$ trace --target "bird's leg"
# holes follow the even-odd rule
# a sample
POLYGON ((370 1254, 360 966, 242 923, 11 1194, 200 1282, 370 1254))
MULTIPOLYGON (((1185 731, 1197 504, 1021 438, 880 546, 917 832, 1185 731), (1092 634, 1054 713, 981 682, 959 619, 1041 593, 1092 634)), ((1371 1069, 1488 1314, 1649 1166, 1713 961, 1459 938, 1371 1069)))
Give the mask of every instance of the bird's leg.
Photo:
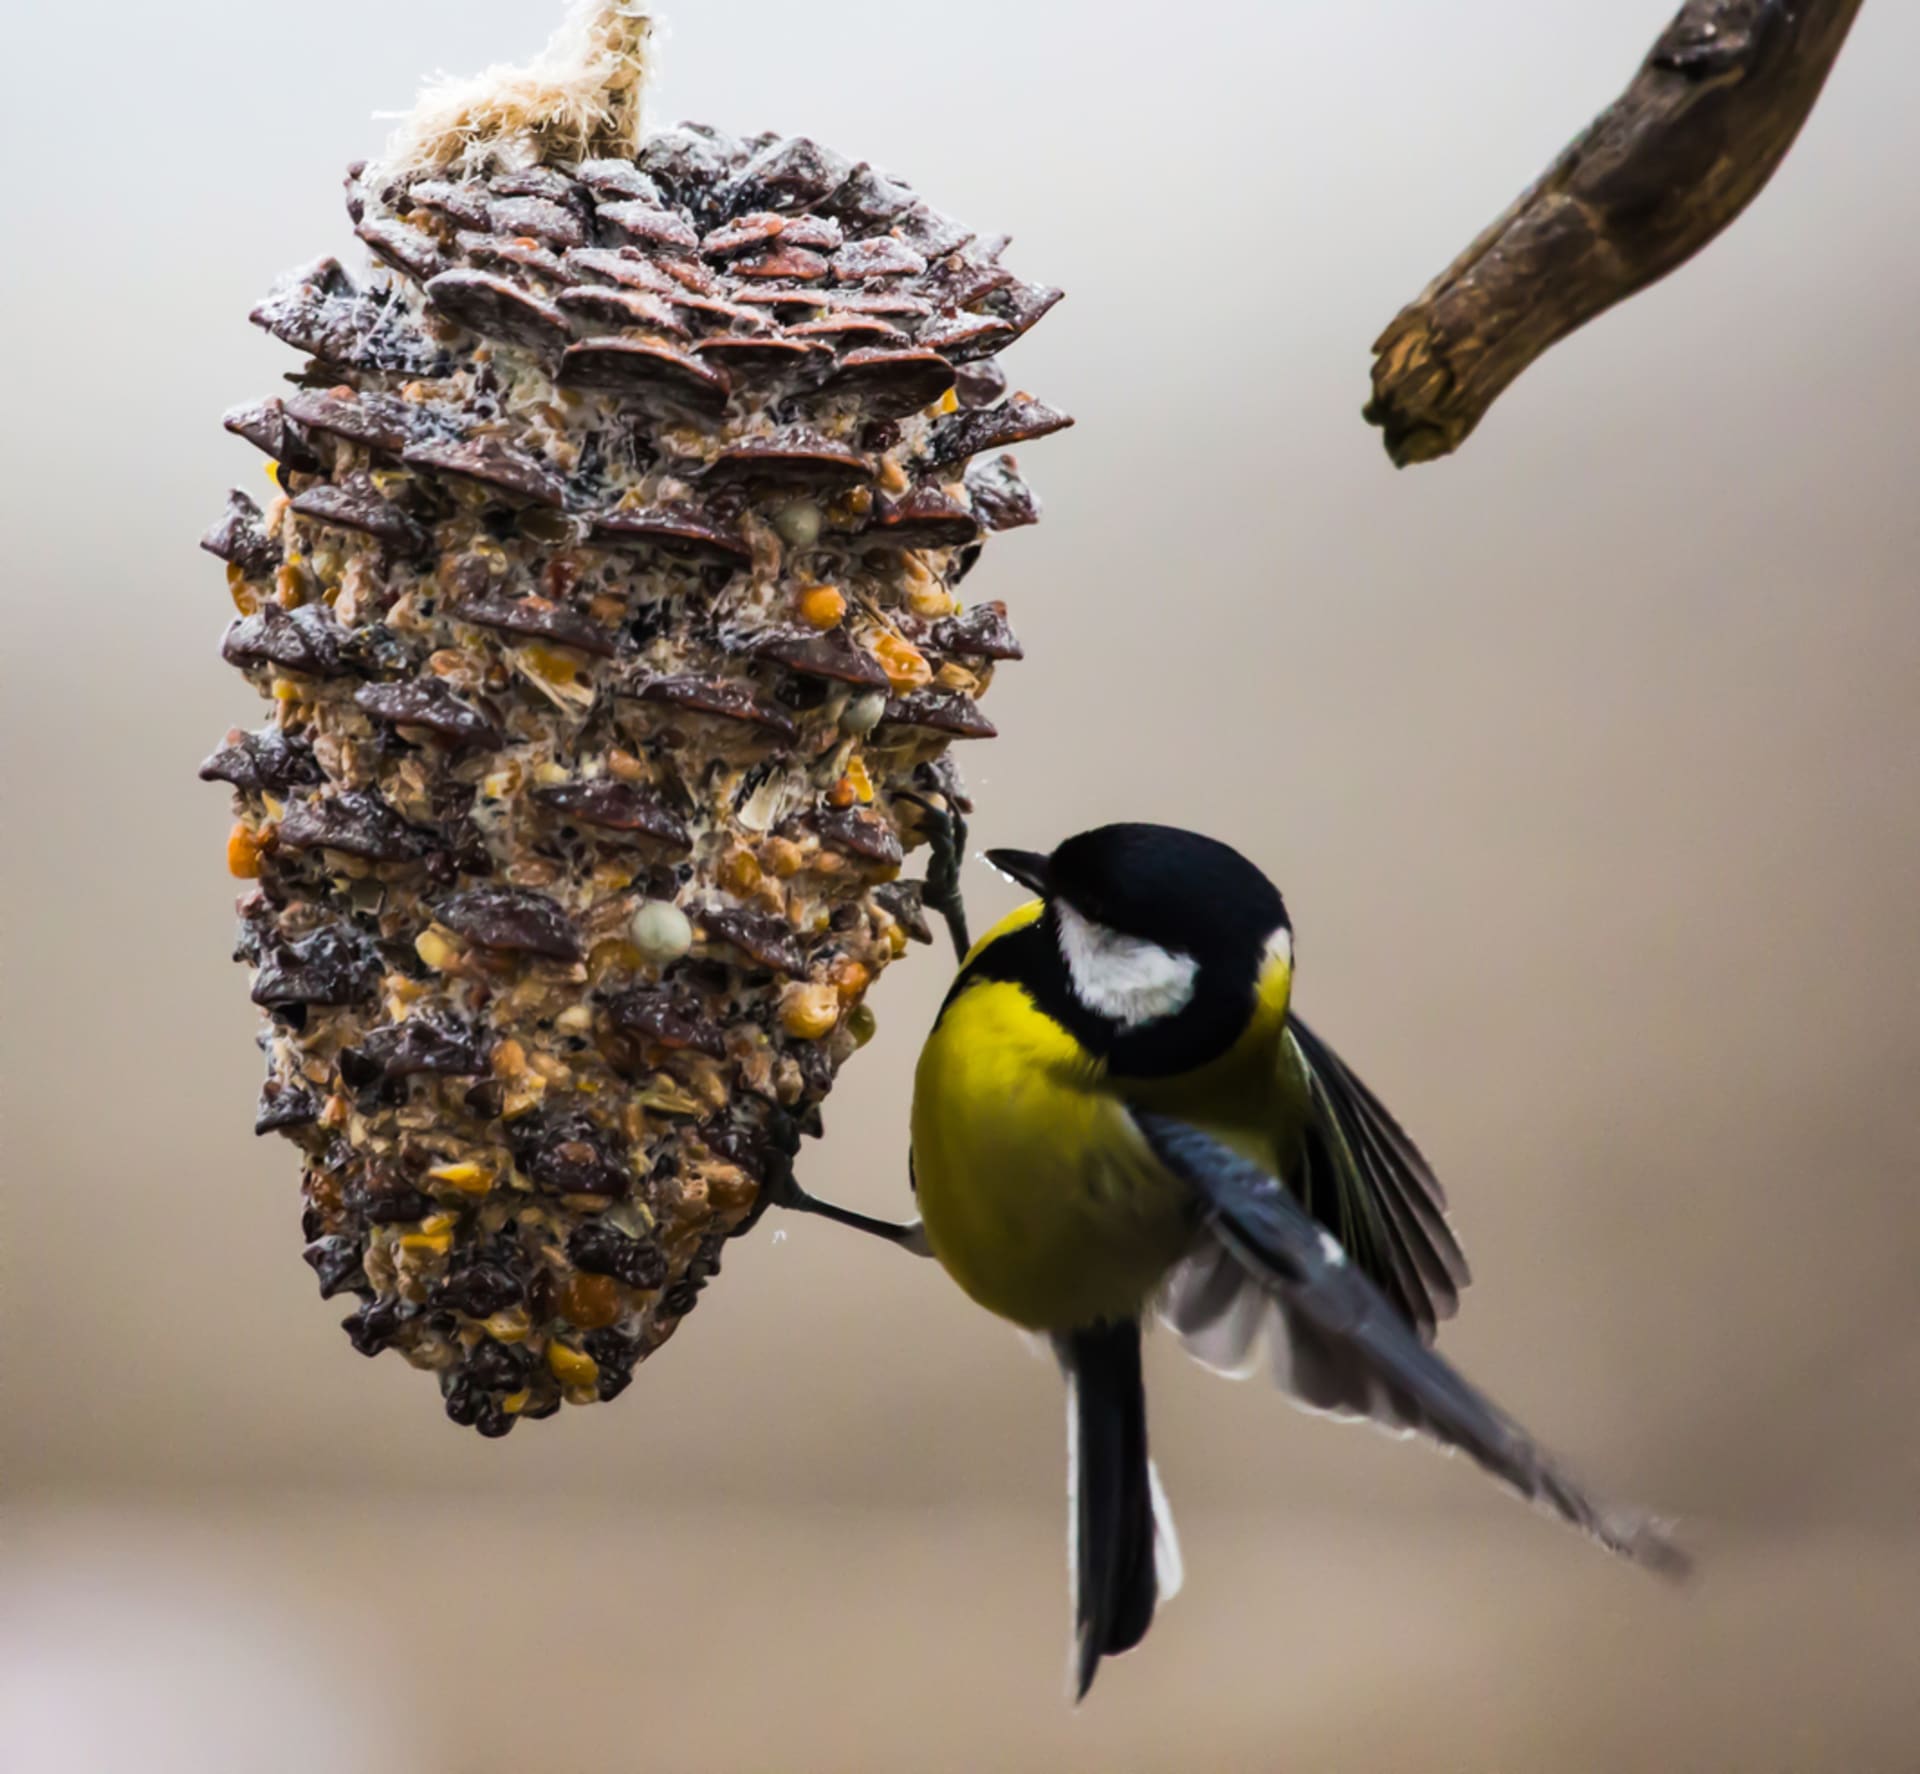
POLYGON ((880 1238, 922 1256, 931 1255, 921 1222, 901 1223, 882 1220, 813 1197, 794 1183, 788 1197, 779 1203, 792 1211, 808 1213, 880 1238))
MULTIPOLYGON (((960 881, 967 837, 966 821, 954 794, 927 796, 903 790, 899 796, 920 808, 929 831, 930 854, 922 902, 940 913, 946 922, 957 960, 963 961, 971 947, 960 881)), ((883 1239, 922 1256, 931 1255, 921 1221, 906 1223, 883 1220, 818 1199, 800 1186, 793 1174, 791 1153, 784 1152, 768 1180, 766 1202, 796 1212, 806 1213, 883 1239)))
MULTIPOLYGON (((920 809, 930 835, 930 854, 922 902, 940 913, 947 925, 957 959, 963 961, 971 946, 959 879, 968 835, 964 816, 954 796, 946 794, 927 796, 904 790, 900 795, 920 809)), ((773 1184, 773 1202, 791 1211, 807 1213, 883 1239, 922 1256, 931 1255, 921 1221, 902 1223, 882 1220, 814 1197, 797 1184, 790 1161, 780 1166, 773 1184)))
POLYGON ((965 817, 952 795, 926 796, 904 791, 899 798, 910 800, 920 808, 929 833, 930 853, 923 890, 923 904, 943 916, 958 960, 963 961, 972 946, 961 887, 961 873, 968 833, 965 817))
POLYGON ((749 1226, 768 1205, 815 1216, 875 1236, 920 1255, 931 1255, 920 1222, 900 1223, 883 1220, 816 1198, 799 1185, 793 1171, 793 1153, 780 1149, 772 1155, 761 1207, 749 1219, 749 1226))

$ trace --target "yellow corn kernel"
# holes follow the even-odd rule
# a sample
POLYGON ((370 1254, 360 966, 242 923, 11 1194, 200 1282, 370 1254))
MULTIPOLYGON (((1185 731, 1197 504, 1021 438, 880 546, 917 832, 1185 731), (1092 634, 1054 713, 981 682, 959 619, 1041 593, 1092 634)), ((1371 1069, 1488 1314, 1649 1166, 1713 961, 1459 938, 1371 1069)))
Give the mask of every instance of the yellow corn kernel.
POLYGON ((873 652, 896 692, 911 690, 928 683, 933 675, 931 666, 917 648, 903 637, 889 630, 878 635, 873 642, 873 652))
POLYGON ((451 1231, 407 1233, 400 1238, 399 1247, 404 1251, 423 1254, 444 1254, 450 1250, 452 1239, 451 1231))
POLYGON ((279 474, 279 463, 275 460, 270 458, 264 465, 264 471, 268 479, 275 485, 276 489, 280 487, 279 474))
POLYGON ((704 1112, 704 1105, 687 1090, 665 1074, 656 1072, 647 1082, 632 1093, 632 1101, 641 1107, 653 1109, 666 1114, 696 1115, 704 1112))
POLYGON ((491 1172, 472 1161, 460 1161, 437 1166, 427 1172, 429 1179, 468 1194, 484 1194, 490 1189, 492 1181, 491 1172))
POLYGON ((270 818, 278 820, 284 817, 286 805, 271 794, 263 794, 262 798, 264 807, 270 818))
POLYGON ((829 980, 842 1004, 849 1005, 857 1001, 871 983, 871 973, 865 965, 849 957, 842 957, 834 963, 829 972, 829 980))
POLYGON ((437 971, 444 971, 456 958, 459 951, 437 929, 430 927, 416 938, 414 945, 416 953, 425 964, 437 971))
POLYGON ((622 1308, 620 1285, 610 1277, 576 1272, 561 1289, 555 1307, 557 1315, 581 1330, 592 1330, 611 1325, 619 1318, 622 1308))
POLYGON ((503 1119, 513 1120, 529 1112, 540 1104, 546 1091, 546 1080, 538 1075, 530 1075, 507 1092, 504 1098, 501 1111, 503 1119))
POLYGON ((510 1415, 519 1414, 531 1400, 531 1389, 522 1389, 513 1393, 503 1396, 500 1402, 503 1412, 510 1415))
POLYGON ((636 971, 644 964, 644 956, 634 944, 618 939, 607 939, 595 944, 589 955, 588 966, 589 976, 595 984, 602 983, 611 973, 636 971))
POLYGON ((283 677, 276 677, 272 684, 272 694, 275 700, 284 703, 291 703, 300 699, 301 692, 298 685, 283 677))
POLYGON ((956 388, 949 387, 931 409, 935 415, 945 416, 954 412, 958 409, 958 397, 956 388))
POLYGON ((484 1321, 488 1336, 501 1343, 516 1343, 524 1341, 530 1333, 531 1325, 529 1315, 524 1307, 513 1307, 493 1314, 484 1321))
POLYGON ((236 563, 229 563, 227 567, 227 581, 231 598, 237 610, 243 615, 250 615, 258 610, 260 603, 259 593, 247 581, 244 569, 236 563))
POLYGON ((910 939, 904 926, 895 922, 887 930, 887 942, 893 957, 897 958, 904 954, 909 945, 910 939))
POLYGON ((482 788, 488 796, 497 799, 506 798, 518 787, 521 773, 517 764, 511 763, 489 774, 483 779, 482 788))
POLYGON ((526 1070, 526 1049, 510 1036, 493 1048, 493 1076, 498 1077, 520 1077, 526 1070))
POLYGON ((424 983, 396 973, 390 973, 384 978, 385 1007, 388 1020, 397 1022, 405 1020, 412 1008, 427 993, 424 983))
POLYGON ((242 820, 233 826, 227 842, 227 865, 232 876, 243 879, 257 879, 260 873, 260 845, 254 834, 242 820))
POLYGON ((723 883, 737 896, 746 896, 760 883, 762 871, 758 858, 750 852, 744 850, 735 853, 726 864, 722 875, 723 883))
POLYGON ((558 1342, 549 1343, 546 1353, 547 1362, 551 1371, 563 1386, 591 1386, 597 1381, 599 1369, 592 1357, 558 1342))
POLYGON ((578 675, 577 663, 562 653, 539 643, 530 643, 522 649, 535 674, 550 682, 563 685, 572 683, 578 675))
POLYGON ((935 582, 930 581, 924 584, 909 586, 906 595, 907 604, 914 614, 926 618, 938 618, 953 614, 956 607, 954 598, 944 587, 935 582))
POLYGON ((819 584, 802 589, 796 600, 796 607, 801 619, 813 628, 824 631, 836 627, 844 618, 847 606, 845 597, 835 586, 819 584))
POLYGON ((419 1231, 424 1234, 433 1235, 443 1232, 451 1231, 457 1223, 457 1218, 453 1213, 441 1212, 428 1216, 419 1222, 419 1231))
POLYGON ((874 787, 863 760, 857 755, 849 759, 845 773, 845 780, 850 783, 857 798, 863 804, 870 804, 874 797, 874 787))
POLYGON ((831 985, 794 982, 787 987, 781 998, 779 1011, 781 1024, 788 1034, 798 1039, 817 1040, 829 1034, 840 1018, 840 997, 831 985))
POLYGON ((518 1077, 526 1071, 526 1056, 524 1048, 517 1039, 509 1038, 495 1045, 491 1057, 491 1068, 496 1075, 505 1078, 518 1077))
POLYGON ((804 863, 804 854, 799 845, 787 838, 775 837, 764 844, 762 852, 765 866, 779 879, 789 879, 800 871, 804 863))

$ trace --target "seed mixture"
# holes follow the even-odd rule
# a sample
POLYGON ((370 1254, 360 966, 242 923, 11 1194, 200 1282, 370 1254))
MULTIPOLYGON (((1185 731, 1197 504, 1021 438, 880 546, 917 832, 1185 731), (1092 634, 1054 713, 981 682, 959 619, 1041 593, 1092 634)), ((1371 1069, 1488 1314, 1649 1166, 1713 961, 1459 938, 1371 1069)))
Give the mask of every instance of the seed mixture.
POLYGON ((621 1392, 719 1268, 722 1245, 768 1202, 844 1060, 873 1033, 864 994, 929 923, 902 863, 946 806, 966 807, 947 747, 995 731, 978 706, 999 662, 1021 657, 1003 607, 959 595, 987 535, 1037 521, 1038 507, 1007 448, 1071 423, 1009 385, 996 359, 1059 299, 899 182, 804 140, 685 126, 647 138, 636 157, 483 171, 349 172, 348 212, 380 268, 363 283, 326 258, 282 281, 252 318, 309 359, 288 393, 229 414, 225 424, 271 457, 265 504, 236 491, 203 545, 225 561, 237 616, 222 649, 270 704, 260 731, 232 731, 201 772, 234 788, 238 815, 228 847, 268 1068, 256 1125, 291 1137, 304 1153, 305 1251, 324 1296, 356 1299, 344 1329, 365 1355, 392 1348, 438 1377, 448 1416, 485 1434, 621 1392))

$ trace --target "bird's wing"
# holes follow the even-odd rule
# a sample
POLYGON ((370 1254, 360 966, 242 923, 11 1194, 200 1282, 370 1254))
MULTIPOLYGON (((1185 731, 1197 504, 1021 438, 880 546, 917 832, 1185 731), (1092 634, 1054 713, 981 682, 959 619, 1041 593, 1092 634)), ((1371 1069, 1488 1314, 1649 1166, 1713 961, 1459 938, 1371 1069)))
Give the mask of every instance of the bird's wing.
POLYGON ((1466 1259, 1445 1218, 1445 1192, 1418 1149, 1388 1110, 1327 1043, 1294 1014, 1289 1017, 1283 1045, 1283 1064, 1297 1068, 1306 1093, 1307 1110, 1300 1176, 1289 1181, 1310 1215, 1333 1233, 1348 1254, 1427 1342, 1432 1340, 1438 1320, 1451 1316, 1470 1277, 1466 1259))
POLYGON ((1167 1117, 1142 1113, 1134 1117, 1151 1148, 1203 1201, 1217 1248, 1257 1283, 1278 1310, 1294 1368, 1294 1384, 1306 1402, 1314 1404, 1316 1391, 1340 1408, 1356 1405, 1378 1420, 1419 1432, 1446 1448, 1464 1451, 1493 1476, 1620 1554, 1669 1575, 1683 1575, 1689 1562, 1658 1521, 1635 1509, 1610 1506, 1592 1497, 1571 1473, 1423 1342, 1398 1308, 1323 1225, 1273 1178, 1205 1133, 1167 1117))

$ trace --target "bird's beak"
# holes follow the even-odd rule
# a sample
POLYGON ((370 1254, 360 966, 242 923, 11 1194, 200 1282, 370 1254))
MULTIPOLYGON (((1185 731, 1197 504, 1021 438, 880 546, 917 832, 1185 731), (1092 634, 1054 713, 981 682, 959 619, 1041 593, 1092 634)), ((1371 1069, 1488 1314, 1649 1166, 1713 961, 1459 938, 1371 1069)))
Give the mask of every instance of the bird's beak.
POLYGON ((1010 849, 997 849, 986 852, 986 859, 990 865, 1015 882, 1044 897, 1048 894, 1049 859, 1046 855, 1010 849))

